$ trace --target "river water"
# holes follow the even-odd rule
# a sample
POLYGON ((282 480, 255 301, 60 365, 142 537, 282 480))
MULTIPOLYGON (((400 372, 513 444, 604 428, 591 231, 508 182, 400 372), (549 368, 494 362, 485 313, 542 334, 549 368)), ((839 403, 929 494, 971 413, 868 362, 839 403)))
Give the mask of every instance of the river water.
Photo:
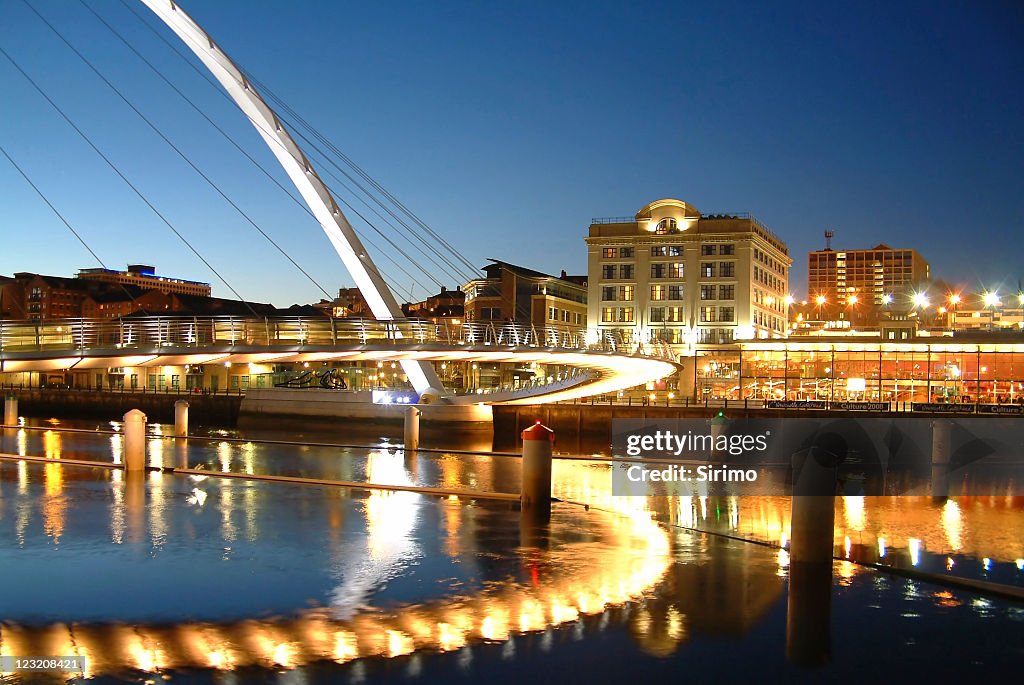
MULTIPOLYGON (((939 681, 1019 673, 1024 661, 1024 604, 943 584, 943 575, 1024 587, 1024 502, 1012 483, 984 494, 946 498, 849 496, 837 498, 831 601, 800 617, 788 603, 790 573, 788 553, 790 499, 766 496, 617 497, 611 494, 611 463, 595 459, 556 460, 554 468, 555 510, 546 530, 522 525, 514 502, 150 472, 139 477, 112 469, 60 465, 61 458, 119 462, 124 445, 118 424, 60 422, 1 432, 0 453, 48 457, 47 463, 0 460, 0 656, 74 655, 86 658, 81 673, 4 676, 13 682, 116 682, 171 681, 225 683, 431 682, 614 681, 639 678, 731 682, 839 682, 912 676, 939 681), (827 638, 809 651, 787 641, 787 619, 809 621, 827 638), (860 561, 937 575, 939 583, 872 570, 860 561)), ((150 425, 150 465, 367 482, 517 493, 520 461, 512 456, 423 452, 407 455, 381 435, 353 433, 202 429, 203 439, 168 440, 166 426, 150 425), (295 445, 261 442, 276 439, 320 444, 295 445), (338 447, 355 441, 372 447, 338 447)), ((450 448, 488 449, 472 437, 450 448)))

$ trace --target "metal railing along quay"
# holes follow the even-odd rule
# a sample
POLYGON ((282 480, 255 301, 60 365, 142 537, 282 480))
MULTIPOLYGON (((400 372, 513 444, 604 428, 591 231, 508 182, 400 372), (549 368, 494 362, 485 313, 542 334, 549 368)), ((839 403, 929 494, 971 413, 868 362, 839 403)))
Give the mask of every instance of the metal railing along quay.
POLYGON ((426 320, 409 319, 386 321, 321 317, 276 317, 270 318, 223 316, 152 316, 109 319, 12 320, 0 322, 0 354, 43 352, 64 352, 77 355, 100 349, 135 350, 170 350, 193 351, 206 348, 243 347, 305 347, 353 345, 418 345, 532 347, 634 354, 663 359, 673 359, 668 345, 656 341, 643 346, 629 343, 619 333, 606 331, 599 332, 571 326, 538 326, 520 323, 487 321, 437 324, 426 320))

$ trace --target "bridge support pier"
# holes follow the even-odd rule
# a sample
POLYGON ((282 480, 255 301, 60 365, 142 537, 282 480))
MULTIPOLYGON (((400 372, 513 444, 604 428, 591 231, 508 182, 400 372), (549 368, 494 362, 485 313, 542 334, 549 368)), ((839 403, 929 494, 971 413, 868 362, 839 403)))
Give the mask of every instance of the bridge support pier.
POLYGON ((4 425, 9 426, 17 426, 18 422, 18 397, 12 394, 7 396, 6 395, 4 406, 4 425))
POLYGON ((187 437, 188 433, 189 413, 190 405, 188 401, 182 400, 177 400, 174 405, 175 413, 175 422, 174 433, 175 437, 187 437))
POLYGON ((932 422, 932 449, 931 460, 932 464, 931 485, 932 500, 941 503, 947 499, 949 491, 949 471, 951 458, 952 424, 949 420, 938 419, 932 422))
POLYGON ((834 549, 834 512, 838 465, 845 457, 847 449, 845 440, 832 432, 818 437, 813 447, 793 455, 793 486, 786 636, 787 659, 800 665, 821 665, 829 662, 831 657, 830 613, 831 607, 832 568, 834 549))
POLYGON ((146 433, 147 417, 143 412, 137 409, 132 409, 124 415, 124 461, 126 472, 145 471, 146 433))
POLYGON ((407 452, 417 450, 419 445, 420 423, 421 410, 413 405, 406 408, 404 419, 404 448, 407 452))
POLYGON ((555 433, 538 421, 532 426, 522 431, 523 443, 521 473, 521 514, 524 519, 543 524, 550 521, 551 508, 552 458, 555 433))

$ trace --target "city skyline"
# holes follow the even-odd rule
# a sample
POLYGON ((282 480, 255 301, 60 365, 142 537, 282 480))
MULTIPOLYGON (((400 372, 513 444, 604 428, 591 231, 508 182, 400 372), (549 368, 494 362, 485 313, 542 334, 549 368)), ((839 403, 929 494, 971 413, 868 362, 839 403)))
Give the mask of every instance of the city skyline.
MULTIPOLYGON (((823 230, 836 230, 835 249, 869 248, 878 243, 918 249, 931 264, 933 277, 979 289, 1015 290, 1021 273, 1012 249, 994 249, 1018 233, 1024 214, 1014 202, 1022 186, 1021 94, 1012 86, 1022 64, 1019 9, 993 6, 940 9, 923 4, 848 9, 630 6, 476 7, 471 5, 355 7, 310 2, 288 15, 244 11, 244 2, 183 4, 234 59, 270 87, 481 268, 490 256, 551 273, 586 273, 586 230, 592 216, 630 215, 654 197, 679 197, 706 213, 750 211, 786 241, 794 262, 789 288, 806 297, 806 252, 824 247, 823 230), (333 83, 308 65, 328 65, 333 83), (630 29, 644 40, 625 40, 630 29)), ((4 6, 0 44, 192 239, 222 231, 221 245, 198 245, 245 299, 285 305, 324 297, 185 166, 20 2, 4 6)), ((216 296, 231 294, 101 163, 6 60, 0 60, 0 77, 9 95, 1 144, 112 269, 138 262, 155 264, 161 274, 212 282, 216 296)), ((190 155, 331 294, 352 283, 317 225, 195 115, 80 4, 31 3, 190 155)), ((0 159, 0 194, 6 248, 0 256, 0 275, 26 270, 65 276, 97 265, 8 162, 0 159)), ((89 2, 279 179, 285 179, 248 124, 118 3, 89 2)), ((389 265, 371 248, 384 271, 389 265)))

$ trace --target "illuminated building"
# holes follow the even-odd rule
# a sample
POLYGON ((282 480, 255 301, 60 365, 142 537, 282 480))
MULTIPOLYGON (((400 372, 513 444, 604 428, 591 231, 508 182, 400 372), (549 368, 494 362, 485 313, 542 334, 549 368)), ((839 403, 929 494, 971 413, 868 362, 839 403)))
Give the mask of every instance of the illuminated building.
POLYGON ((134 264, 128 265, 126 271, 119 271, 101 268, 80 269, 78 273, 78 279, 135 286, 146 289, 154 289, 166 294, 170 293, 210 297, 212 292, 211 286, 207 283, 156 275, 154 266, 134 264))
POLYGON ((665 198, 642 207, 634 217, 597 218, 590 224, 588 237, 589 315, 592 328, 617 331, 639 344, 658 338, 677 347, 679 355, 695 345, 758 338, 778 338, 786 335, 789 286, 788 278, 791 261, 785 243, 749 214, 704 215, 687 202, 665 198))
POLYGON ((850 297, 857 297, 862 305, 883 305, 885 295, 907 286, 925 283, 931 279, 929 263, 914 249, 894 249, 882 243, 870 249, 848 250, 835 251, 829 248, 808 253, 808 295, 811 299, 824 295, 829 306, 846 306, 850 297))
POLYGON ((467 321, 479 321, 514 322, 539 326, 556 326, 560 324, 577 327, 585 326, 587 322, 587 278, 579 276, 569 276, 564 271, 558 277, 493 259, 490 265, 483 267, 485 278, 471 280, 462 287, 465 297, 465 313, 467 321))

